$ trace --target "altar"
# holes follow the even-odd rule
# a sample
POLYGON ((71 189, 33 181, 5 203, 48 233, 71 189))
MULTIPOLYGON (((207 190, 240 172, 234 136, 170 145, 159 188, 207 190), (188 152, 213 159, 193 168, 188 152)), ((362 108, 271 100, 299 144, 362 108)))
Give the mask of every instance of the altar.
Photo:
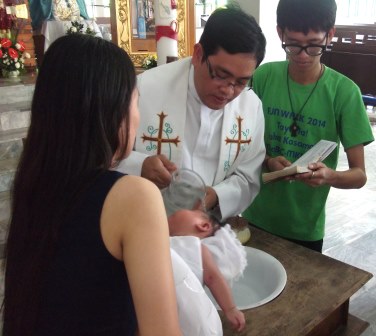
MULTIPOLYGON (((72 22, 70 21, 46 20, 48 21, 44 21, 41 29, 41 33, 44 37, 44 51, 46 51, 53 41, 62 36, 66 34, 67 30, 72 26, 72 22)), ((83 20, 79 22, 84 25, 83 30, 85 31, 88 26, 91 29, 96 32, 95 36, 102 37, 102 34, 97 24, 94 20, 83 20)))

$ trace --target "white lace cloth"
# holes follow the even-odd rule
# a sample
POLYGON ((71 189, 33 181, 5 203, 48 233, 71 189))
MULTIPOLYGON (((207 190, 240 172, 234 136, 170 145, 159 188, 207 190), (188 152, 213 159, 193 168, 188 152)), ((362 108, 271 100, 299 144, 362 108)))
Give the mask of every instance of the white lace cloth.
POLYGON ((230 285, 241 276, 242 276, 243 272, 247 265, 246 251, 244 247, 236 237, 236 233, 232 230, 230 225, 228 224, 215 232, 217 233, 213 236, 202 239, 201 242, 207 246, 211 252, 221 272, 230 285))

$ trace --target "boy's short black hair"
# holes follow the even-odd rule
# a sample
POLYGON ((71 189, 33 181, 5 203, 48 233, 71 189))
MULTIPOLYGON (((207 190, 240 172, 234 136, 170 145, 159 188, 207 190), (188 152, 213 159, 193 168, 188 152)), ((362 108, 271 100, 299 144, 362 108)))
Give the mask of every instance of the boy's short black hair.
POLYGON ((327 32, 334 27, 335 23, 337 6, 335 0, 280 0, 277 9, 277 25, 283 32, 286 29, 297 32, 302 32, 306 34, 311 30, 318 32, 322 31, 327 32))

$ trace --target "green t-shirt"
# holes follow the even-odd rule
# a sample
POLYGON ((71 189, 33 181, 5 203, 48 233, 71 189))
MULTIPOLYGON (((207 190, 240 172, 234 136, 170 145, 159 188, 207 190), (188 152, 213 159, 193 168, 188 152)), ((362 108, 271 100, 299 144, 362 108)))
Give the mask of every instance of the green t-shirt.
MULTIPOLYGON (((360 144, 367 144, 374 140, 359 88, 352 81, 343 75, 327 67, 319 81, 314 91, 297 120, 299 130, 296 137, 291 136, 290 129, 294 116, 300 110, 313 88, 315 84, 302 85, 290 80, 290 92, 294 112, 292 112, 287 86, 287 71, 288 61, 265 63, 254 72, 254 90, 262 101, 265 119, 265 142, 267 155, 273 157, 281 155, 293 162, 321 139, 342 143, 345 149, 360 144)), ((311 187, 301 182, 278 181, 261 185, 261 189, 259 194, 251 205, 242 215, 255 225, 277 235, 288 238, 309 241, 320 240, 324 237, 325 214, 325 205, 330 186, 311 187)), ((336 169, 339 151, 339 147, 323 162, 330 168, 336 169)))

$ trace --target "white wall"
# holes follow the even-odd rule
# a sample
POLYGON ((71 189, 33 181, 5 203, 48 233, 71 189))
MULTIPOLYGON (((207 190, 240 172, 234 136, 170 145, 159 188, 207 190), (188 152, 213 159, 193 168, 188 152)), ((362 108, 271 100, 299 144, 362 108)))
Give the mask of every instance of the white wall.
POLYGON ((279 0, 274 0, 262 1, 260 0, 260 21, 259 23, 263 31, 267 41, 266 54, 264 62, 277 61, 286 59, 286 55, 284 51, 281 47, 281 42, 278 36, 276 28, 277 24, 276 19, 276 10, 279 0))
POLYGON ((266 52, 265 58, 263 62, 266 62, 283 60, 286 58, 285 53, 281 47, 281 43, 278 36, 276 29, 276 11, 277 5, 279 0, 269 0, 265 1, 257 0, 232 0, 237 3, 238 3, 243 10, 248 13, 254 16, 258 22, 265 36, 267 41, 266 52))
MULTIPOLYGON (((233 2, 238 3, 243 10, 248 13, 255 17, 256 21, 259 22, 260 20, 260 5, 261 0, 231 0, 228 2, 233 2)), ((270 0, 266 1, 267 2, 270 0)))

